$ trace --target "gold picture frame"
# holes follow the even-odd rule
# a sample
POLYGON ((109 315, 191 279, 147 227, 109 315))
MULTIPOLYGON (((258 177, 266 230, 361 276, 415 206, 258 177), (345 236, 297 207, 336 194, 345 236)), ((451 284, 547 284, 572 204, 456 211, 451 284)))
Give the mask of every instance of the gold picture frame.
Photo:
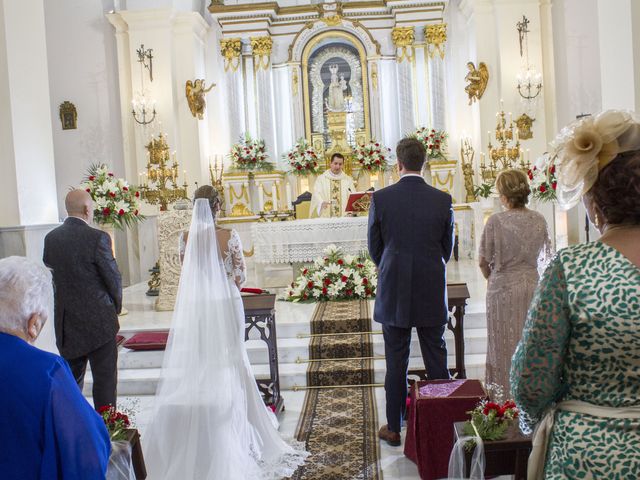
POLYGON ((68 101, 64 101, 59 108, 59 115, 63 130, 77 129, 77 112, 76 108, 74 104, 68 101))

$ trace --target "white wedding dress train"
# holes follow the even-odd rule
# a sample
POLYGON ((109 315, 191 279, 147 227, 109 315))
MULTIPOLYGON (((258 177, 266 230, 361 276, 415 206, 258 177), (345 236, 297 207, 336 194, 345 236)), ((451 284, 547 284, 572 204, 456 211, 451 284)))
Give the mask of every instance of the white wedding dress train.
POLYGON ((218 250, 215 227, 208 203, 204 200, 197 200, 189 233, 176 303, 152 420, 144 433, 142 442, 149 478, 153 480, 276 479, 289 476, 303 463, 307 453, 285 442, 277 431, 278 423, 272 412, 265 406, 252 372, 244 344, 244 311, 236 280, 243 281, 245 273, 240 239, 233 230, 226 249, 221 249, 223 259, 218 250))

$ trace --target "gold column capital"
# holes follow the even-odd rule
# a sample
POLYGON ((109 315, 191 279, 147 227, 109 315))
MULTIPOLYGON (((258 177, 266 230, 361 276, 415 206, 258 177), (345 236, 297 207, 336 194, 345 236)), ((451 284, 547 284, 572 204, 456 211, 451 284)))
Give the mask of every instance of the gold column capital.
POLYGON ((250 40, 256 70, 262 69, 267 70, 270 64, 270 56, 272 51, 273 41, 270 36, 261 36, 259 37, 251 37, 250 40))
POLYGON ((429 25, 425 26, 424 31, 425 38, 427 45, 429 57, 433 58, 437 52, 440 56, 443 60, 445 55, 444 45, 447 40, 447 23, 441 23, 439 24, 429 25))
POLYGON ((225 72, 231 69, 234 73, 238 69, 240 62, 240 57, 242 49, 241 38, 224 38, 220 40, 221 54, 225 60, 225 67, 224 65, 225 72))
POLYGON ((414 53, 413 46, 415 42, 415 31, 413 25, 408 27, 394 27, 391 32, 392 36, 392 40, 397 50, 397 61, 400 63, 406 59, 412 61, 414 57, 414 53))

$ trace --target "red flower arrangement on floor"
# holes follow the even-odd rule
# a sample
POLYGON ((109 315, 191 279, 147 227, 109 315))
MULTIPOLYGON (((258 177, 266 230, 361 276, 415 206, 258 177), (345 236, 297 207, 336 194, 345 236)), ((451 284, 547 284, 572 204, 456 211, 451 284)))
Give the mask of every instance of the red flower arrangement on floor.
POLYGON ((109 433, 111 441, 116 441, 124 439, 125 430, 129 428, 131 424, 129 417, 126 413, 119 411, 112 405, 107 405, 99 408, 97 412, 101 415, 109 433))

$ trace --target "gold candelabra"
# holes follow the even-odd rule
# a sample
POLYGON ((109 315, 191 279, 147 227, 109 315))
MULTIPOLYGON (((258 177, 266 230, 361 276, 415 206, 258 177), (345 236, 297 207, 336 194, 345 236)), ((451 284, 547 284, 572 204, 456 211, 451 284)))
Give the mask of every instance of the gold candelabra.
POLYGON ((168 204, 172 203, 178 200, 187 198, 187 191, 186 170, 184 173, 184 182, 181 188, 178 184, 178 168, 179 166, 174 153, 172 164, 168 145, 166 139, 166 134, 159 134, 157 138, 152 138, 150 142, 145 146, 148 152, 148 161, 143 178, 141 189, 143 199, 151 204, 160 204, 160 211, 166 211, 168 204))
POLYGON ((223 180, 224 168, 224 164, 221 156, 215 154, 213 167, 209 161, 209 173, 211 185, 217 190, 220 198, 221 212, 223 217, 225 214, 224 208, 225 198, 223 180), (219 163, 218 161, 218 157, 221 157, 219 163))
POLYGON ((483 182, 492 184, 500 171, 515 168, 519 168, 524 170, 528 170, 530 166, 528 159, 525 163, 524 153, 520 146, 518 129, 514 124, 509 113, 509 122, 507 122, 505 111, 501 111, 496 114, 497 120, 496 128, 494 133, 496 141, 496 145, 492 144, 491 132, 488 132, 488 162, 486 162, 484 153, 480 153, 480 169, 483 182))

